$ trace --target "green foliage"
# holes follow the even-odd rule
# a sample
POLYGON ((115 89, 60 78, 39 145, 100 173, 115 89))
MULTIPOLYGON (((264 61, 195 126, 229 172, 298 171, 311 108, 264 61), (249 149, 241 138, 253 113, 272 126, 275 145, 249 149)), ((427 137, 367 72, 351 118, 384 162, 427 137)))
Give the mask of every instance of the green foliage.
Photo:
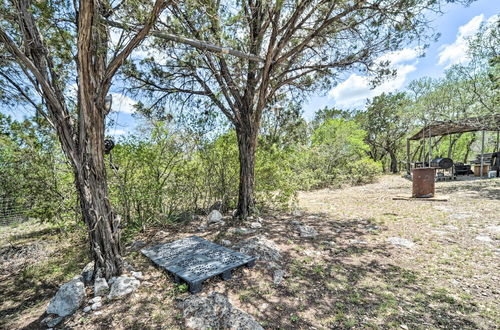
POLYGON ((53 134, 46 129, 46 123, 40 120, 25 120, 21 122, 14 121, 0 113, 0 198, 15 207, 24 212, 24 216, 37 218, 41 220, 62 224, 75 219, 77 215, 78 206, 74 190, 72 173, 57 145, 57 141, 53 134))
MULTIPOLYGON (((108 180, 112 202, 118 214, 122 216, 126 229, 125 236, 148 227, 189 220, 193 214, 203 214, 216 202, 221 202, 224 210, 234 209, 237 203, 239 175, 239 156, 235 131, 231 130, 208 137, 195 136, 170 123, 158 121, 143 130, 143 134, 120 139, 112 152, 112 162, 108 163, 108 180)), ((379 171, 378 164, 366 158, 367 145, 363 142, 366 134, 354 120, 337 118, 318 121, 318 127, 309 134, 308 125, 300 119, 293 125, 269 121, 270 129, 260 137, 256 157, 255 173, 258 208, 288 209, 296 200, 297 191, 344 184, 361 184, 373 181, 379 171)), ((0 117, 0 167, 0 197, 10 197, 20 203, 29 202, 29 215, 46 221, 68 224, 78 220, 80 216, 70 168, 59 150, 55 137, 39 123, 37 128, 31 121, 16 122, 7 117, 0 117)))
MULTIPOLYGON (((309 150, 305 155, 308 159, 307 166, 312 172, 313 181, 310 187, 316 187, 337 186, 344 183, 350 183, 349 174, 361 175, 363 173, 354 173, 360 166, 353 166, 353 164, 366 158, 366 152, 369 148, 364 141, 366 134, 354 120, 336 119, 328 119, 313 131, 311 139, 311 146, 309 150)), ((377 172, 372 172, 367 180, 372 181, 377 172)), ((355 183, 361 180, 359 178, 353 181, 355 183)))
POLYGON ((361 122, 362 126, 367 132, 365 140, 370 147, 369 154, 372 159, 385 163, 386 157, 390 162, 390 168, 393 173, 398 172, 398 153, 404 145, 404 138, 408 133, 412 126, 409 109, 411 102, 405 93, 396 93, 382 94, 374 98, 368 106, 366 110, 358 114, 357 119, 361 122))

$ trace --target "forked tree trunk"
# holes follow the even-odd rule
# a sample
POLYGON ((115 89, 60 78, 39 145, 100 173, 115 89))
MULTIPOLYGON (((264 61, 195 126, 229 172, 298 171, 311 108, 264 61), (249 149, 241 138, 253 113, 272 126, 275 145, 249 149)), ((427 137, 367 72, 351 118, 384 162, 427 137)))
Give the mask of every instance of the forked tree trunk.
POLYGON ((120 218, 114 211, 111 206, 108 195, 108 190, 103 160, 101 155, 87 154, 85 164, 76 177, 75 182, 79 196, 83 219, 88 229, 90 245, 90 250, 92 258, 95 262, 95 270, 101 270, 104 277, 108 279, 121 274, 123 269, 121 256, 120 237, 120 218))
POLYGON ((237 209, 236 216, 242 219, 244 219, 254 212, 255 204, 255 158, 257 143, 257 138, 256 129, 252 127, 254 125, 244 125, 236 128, 239 151, 240 172, 238 204, 237 209))

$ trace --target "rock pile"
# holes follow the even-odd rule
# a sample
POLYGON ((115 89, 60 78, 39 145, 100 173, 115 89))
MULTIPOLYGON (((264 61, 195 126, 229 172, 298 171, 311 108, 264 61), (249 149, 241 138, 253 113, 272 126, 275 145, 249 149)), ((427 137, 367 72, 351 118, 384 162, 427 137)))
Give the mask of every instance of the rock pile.
MULTIPOLYGON (((84 302, 86 293, 85 286, 91 285, 93 273, 94 263, 92 262, 85 266, 81 274, 70 281, 62 285, 50 302, 46 311, 47 317, 42 321, 49 327, 53 327, 60 323, 64 317, 68 316, 77 311, 84 302)), ((103 299, 106 295, 109 300, 124 296, 134 291, 139 287, 140 283, 139 279, 144 279, 141 272, 132 271, 132 276, 124 275, 115 278, 111 278, 109 282, 101 276, 101 272, 97 271, 93 286, 94 298, 90 299, 87 305, 83 308, 83 312, 97 311, 102 308, 103 299)))

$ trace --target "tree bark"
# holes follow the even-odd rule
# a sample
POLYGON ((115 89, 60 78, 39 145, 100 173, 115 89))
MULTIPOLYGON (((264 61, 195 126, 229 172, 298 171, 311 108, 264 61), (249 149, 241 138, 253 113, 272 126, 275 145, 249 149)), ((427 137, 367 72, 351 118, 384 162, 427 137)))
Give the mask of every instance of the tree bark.
POLYGON ((245 125, 238 125, 236 129, 239 151, 240 172, 238 205, 237 207, 236 216, 242 219, 246 218, 253 213, 255 206, 255 158, 257 143, 257 128, 256 130, 250 122, 245 125))
POLYGON ((389 153, 391 162, 390 163, 390 171, 393 173, 398 173, 398 163, 396 155, 394 151, 390 151, 389 153))
POLYGON ((473 133, 473 137, 472 138, 469 142, 466 147, 466 152, 464 156, 463 162, 465 165, 468 161, 468 158, 470 153, 472 144, 476 141, 476 135, 477 134, 473 133))
POLYGON ((94 102, 96 96, 93 92, 91 96, 87 95, 86 99, 80 102, 82 121, 84 122, 80 126, 80 141, 84 141, 80 156, 81 164, 75 164, 75 182, 81 205, 83 220, 88 229, 91 255, 95 263, 95 272, 100 269, 103 276, 107 279, 121 274, 123 269, 120 241, 120 218, 111 207, 108 191, 106 170, 104 156, 104 125, 105 109, 100 110, 94 102))

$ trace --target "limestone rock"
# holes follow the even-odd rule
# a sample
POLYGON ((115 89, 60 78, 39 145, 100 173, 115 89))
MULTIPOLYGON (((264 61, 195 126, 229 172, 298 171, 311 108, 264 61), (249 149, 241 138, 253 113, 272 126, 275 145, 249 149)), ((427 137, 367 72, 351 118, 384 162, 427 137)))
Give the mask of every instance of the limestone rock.
POLYGON ((491 233, 493 234, 497 234, 500 235, 500 226, 496 225, 498 226, 490 226, 486 227, 486 230, 491 233))
POLYGON ((96 296, 98 297, 95 297, 91 299, 90 298, 89 304, 93 304, 99 302, 103 301, 102 300, 102 297, 100 296, 96 296))
POLYGON ((244 235, 246 234, 250 234, 255 232, 255 229, 251 229, 243 227, 238 227, 240 228, 230 228, 229 232, 231 233, 244 235))
POLYGON ((113 281, 109 295, 108 294, 108 299, 112 299, 126 295, 131 293, 137 289, 140 285, 140 281, 135 278, 125 275, 121 275, 123 276, 118 277, 113 281))
POLYGON ((300 236, 304 238, 313 238, 317 236, 318 234, 318 232, 313 227, 306 225, 299 225, 297 227, 299 231, 300 236))
POLYGON ((354 239, 350 240, 351 245, 352 244, 359 245, 367 245, 368 243, 368 242, 356 239, 354 239))
POLYGON ((223 221, 223 217, 221 213, 217 210, 212 210, 209 214, 207 218, 207 222, 208 224, 215 223, 223 221))
POLYGON ((102 306, 102 303, 101 302, 97 302, 93 304, 92 303, 91 308, 94 312, 95 311, 99 310, 102 306))
POLYGON ((491 237, 484 235, 477 235, 475 239, 482 242, 492 242, 493 240, 492 241, 491 237))
POLYGON ((406 247, 407 248, 412 248, 416 245, 411 241, 403 238, 397 237, 391 237, 387 239, 387 242, 393 245, 406 247))
POLYGON ((45 318, 42 322, 43 323, 45 323, 47 327, 51 328, 54 327, 62 321, 64 317, 53 315, 49 315, 49 316, 45 318))
POLYGON ((223 245, 226 246, 230 246, 232 245, 231 241, 223 239, 219 242, 223 245))
POLYGON ((275 285, 279 285, 282 283, 285 273, 285 271, 281 269, 278 269, 273 272, 273 282, 275 285))
POLYGON ((91 283, 94 269, 94 261, 92 261, 87 264, 82 271, 81 275, 83 279, 84 284, 87 285, 91 283))
POLYGON ((79 307, 83 301, 85 294, 85 287, 83 282, 79 279, 75 279, 71 281, 62 285, 59 289, 55 296, 51 300, 47 309, 47 314, 56 314, 59 316, 64 317, 73 314, 79 307))
POLYGON ((100 277, 99 277, 95 279, 94 286, 94 296, 102 296, 108 293, 109 289, 109 286, 107 282, 104 278, 100 277))
POLYGON ((143 280, 144 278, 143 274, 141 273, 143 272, 137 272, 133 271, 132 270, 131 275, 134 277, 139 280, 143 280))
POLYGON ((131 264, 126 261, 123 262, 123 267, 129 272, 135 271, 135 269, 131 264))
POLYGON ((181 310, 185 322, 185 326, 190 329, 229 329, 238 330, 236 329, 258 330, 263 329, 255 320, 252 316, 233 306, 224 295, 214 292, 205 297, 197 295, 192 295, 184 299, 179 301, 178 306, 181 310))
POLYGON ((250 228, 255 229, 257 229, 262 228, 262 227, 261 223, 257 222, 253 222, 251 223, 250 224, 250 228))
POLYGON ((239 252, 250 255, 256 257, 256 259, 269 262, 278 263, 283 259, 275 243, 261 236, 257 236, 245 240, 239 243, 236 248, 239 252))

